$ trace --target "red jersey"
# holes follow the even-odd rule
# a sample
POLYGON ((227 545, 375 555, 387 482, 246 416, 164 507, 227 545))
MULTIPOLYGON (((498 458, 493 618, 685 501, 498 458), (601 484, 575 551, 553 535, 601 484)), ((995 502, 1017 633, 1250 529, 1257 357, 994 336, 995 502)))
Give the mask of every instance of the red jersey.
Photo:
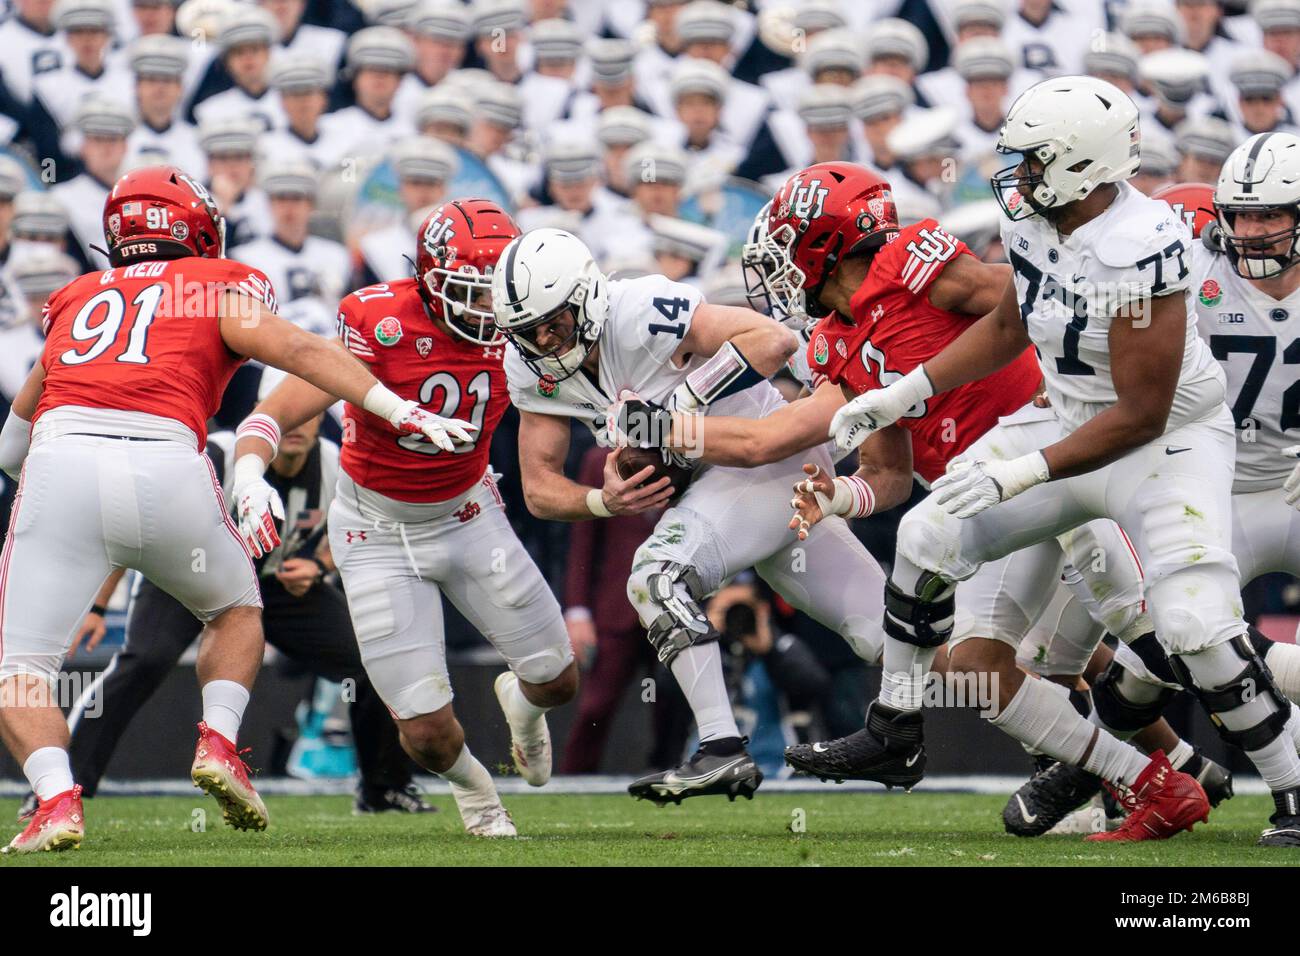
MULTIPOLYGON (((873 259, 867 276, 850 301, 853 325, 834 314, 819 322, 810 336, 808 354, 810 370, 858 393, 887 386, 943 350, 979 317, 940 309, 929 301, 928 288, 948 262, 971 252, 962 241, 943 231, 932 218, 901 229, 897 238, 879 249, 873 259)), ((933 397, 897 423, 912 433, 914 471, 929 483, 944 473, 948 462, 996 424, 998 419, 1028 404, 1040 387, 1041 373, 1032 347, 995 374, 933 397)))
POLYGON ((229 379, 245 359, 229 350, 222 338, 218 316, 219 296, 226 291, 246 292, 275 309, 272 285, 263 272, 233 260, 187 257, 169 260, 146 261, 84 275, 55 292, 46 304, 42 320, 46 341, 41 361, 45 372, 44 388, 32 422, 48 410, 65 405, 140 412, 179 421, 194 432, 199 450, 206 444, 206 421, 216 412, 229 379))
POLYGON ((398 501, 420 503, 442 502, 460 495, 481 479, 488 467, 491 438, 509 403, 504 370, 504 345, 484 346, 454 336, 440 315, 427 310, 413 278, 365 287, 345 297, 340 304, 338 335, 350 352, 365 362, 377 379, 402 398, 417 401, 431 414, 466 420, 479 427, 473 443, 447 453, 420 435, 401 435, 386 421, 351 404, 346 404, 341 467, 358 485, 398 501))

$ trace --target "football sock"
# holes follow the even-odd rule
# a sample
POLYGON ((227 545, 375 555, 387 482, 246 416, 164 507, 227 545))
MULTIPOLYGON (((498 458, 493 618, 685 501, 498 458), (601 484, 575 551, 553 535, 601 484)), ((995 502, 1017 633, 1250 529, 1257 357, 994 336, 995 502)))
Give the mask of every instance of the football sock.
POLYGON ((671 662, 670 668, 690 706, 695 718, 701 743, 720 737, 739 737, 739 732, 731 707, 724 678, 719 645, 715 640, 709 643, 685 647, 671 662))
POLYGON ((451 767, 439 774, 448 781, 462 818, 466 822, 483 811, 499 804, 500 800, 491 777, 487 770, 472 754, 468 746, 464 746, 451 767))
POLYGON ((33 791, 41 801, 45 801, 63 792, 72 789, 74 782, 67 751, 63 748, 50 746, 40 748, 32 752, 23 765, 23 771, 33 791))
POLYGON ((232 745, 236 743, 238 733, 244 712, 250 697, 249 690, 237 682, 226 680, 213 680, 204 685, 201 691, 203 720, 210 728, 229 740, 232 745))

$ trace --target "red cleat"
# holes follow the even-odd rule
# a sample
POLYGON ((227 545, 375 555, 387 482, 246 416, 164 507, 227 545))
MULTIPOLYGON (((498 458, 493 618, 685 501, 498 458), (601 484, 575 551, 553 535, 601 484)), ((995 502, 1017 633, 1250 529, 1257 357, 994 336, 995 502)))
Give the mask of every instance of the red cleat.
POLYGON ((1152 754, 1150 763, 1134 783, 1128 794, 1118 797, 1120 802, 1129 812, 1123 823, 1113 831, 1090 834, 1085 839, 1089 841, 1135 842, 1167 839, 1184 830, 1191 830, 1195 822, 1207 822, 1211 807, 1203 786, 1192 776, 1174 770, 1162 750, 1152 754))
POLYGON ((265 830, 270 822, 266 807, 249 780, 249 769, 242 759, 242 755, 251 752, 251 747, 238 751, 227 738, 200 722, 198 726, 200 735, 190 776, 195 785, 215 798, 220 805, 225 822, 238 830, 265 830))
POLYGON ((72 789, 60 793, 44 801, 40 801, 36 811, 30 815, 27 827, 0 851, 9 854, 78 849, 84 836, 84 813, 81 799, 82 787, 76 784, 72 789))

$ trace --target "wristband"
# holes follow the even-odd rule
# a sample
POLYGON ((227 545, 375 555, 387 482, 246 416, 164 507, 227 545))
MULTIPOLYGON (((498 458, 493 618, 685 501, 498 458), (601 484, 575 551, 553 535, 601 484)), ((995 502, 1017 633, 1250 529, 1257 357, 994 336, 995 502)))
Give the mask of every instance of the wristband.
POLYGON ((830 499, 820 493, 815 494, 823 512, 849 518, 863 518, 874 512, 875 498, 874 493, 867 481, 857 475, 837 477, 833 480, 834 496, 830 499))
POLYGON ((0 430, 0 469, 17 482, 30 447, 32 424, 11 411, 0 430))
POLYGON ((236 442, 245 437, 255 437, 263 440, 271 446, 273 459, 278 453, 278 445, 281 439, 281 430, 276 420, 270 416, 262 413, 253 413, 246 417, 239 425, 236 431, 236 442))
POLYGON ((258 455, 250 453, 242 456, 235 462, 232 479, 232 496, 237 498, 245 487, 263 478, 266 468, 266 462, 258 455))
POLYGON ((603 501, 603 490, 599 488, 592 488, 588 490, 586 497, 586 504, 589 510, 594 516, 603 518, 612 516, 612 513, 603 501))
POLYGON ((923 365, 919 365, 887 388, 908 402, 906 410, 927 400, 935 394, 934 387, 925 370, 923 365))
POLYGON ((566 609, 563 613, 563 616, 566 621, 588 621, 593 620, 593 615, 589 608, 582 606, 574 606, 566 609))
POLYGON ((399 411, 406 405, 405 401, 381 383, 376 382, 365 395, 362 406, 365 410, 382 418, 391 423, 399 411))
POLYGON ((1040 483, 1050 480, 1050 475, 1047 463, 1041 451, 1035 451, 1007 462, 1000 483, 1002 501, 1011 498, 1040 483))
POLYGON ((92 604, 92 605, 88 613, 94 614, 102 617, 106 615, 107 611, 106 606, 99 604, 92 604))

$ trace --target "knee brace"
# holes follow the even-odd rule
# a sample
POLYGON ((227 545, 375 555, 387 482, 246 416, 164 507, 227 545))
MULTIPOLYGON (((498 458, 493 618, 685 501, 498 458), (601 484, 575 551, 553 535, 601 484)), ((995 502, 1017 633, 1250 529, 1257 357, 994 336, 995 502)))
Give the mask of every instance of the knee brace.
POLYGON ((920 647, 938 647, 946 644, 952 634, 955 610, 955 586, 930 572, 924 572, 916 584, 917 595, 907 594, 891 580, 886 582, 884 628, 887 635, 901 642, 920 647))
POLYGON ((664 562, 660 571, 649 574, 646 580, 648 599, 660 612, 648 628, 648 637, 660 662, 668 667, 679 653, 688 647, 719 640, 720 635, 712 626, 698 603, 703 597, 703 589, 698 573, 691 567, 674 562, 664 562))
POLYGON ((1277 687, 1271 672, 1246 635, 1240 635, 1223 644, 1242 661, 1243 666, 1234 678, 1218 687, 1201 688, 1181 656, 1171 656, 1170 664, 1184 687, 1196 694, 1209 714, 1223 740, 1248 752, 1262 749, 1284 732, 1292 711, 1290 702, 1277 687), (1271 711, 1248 727, 1232 730, 1225 725, 1221 715, 1245 708, 1261 700, 1271 707, 1271 711))
POLYGON ((1127 645, 1141 660, 1151 674, 1159 680, 1169 683, 1179 683, 1187 686, 1174 671, 1170 659, 1154 633, 1147 633, 1130 642, 1127 645))
POLYGON ((1145 703, 1134 703, 1122 694, 1121 684, 1126 677, 1131 680, 1138 679, 1124 668, 1118 659, 1113 659, 1092 686, 1092 699, 1098 718, 1106 728, 1114 732, 1129 734, 1138 732, 1158 719, 1169 702, 1177 694, 1173 689, 1152 685, 1156 697, 1145 703))

